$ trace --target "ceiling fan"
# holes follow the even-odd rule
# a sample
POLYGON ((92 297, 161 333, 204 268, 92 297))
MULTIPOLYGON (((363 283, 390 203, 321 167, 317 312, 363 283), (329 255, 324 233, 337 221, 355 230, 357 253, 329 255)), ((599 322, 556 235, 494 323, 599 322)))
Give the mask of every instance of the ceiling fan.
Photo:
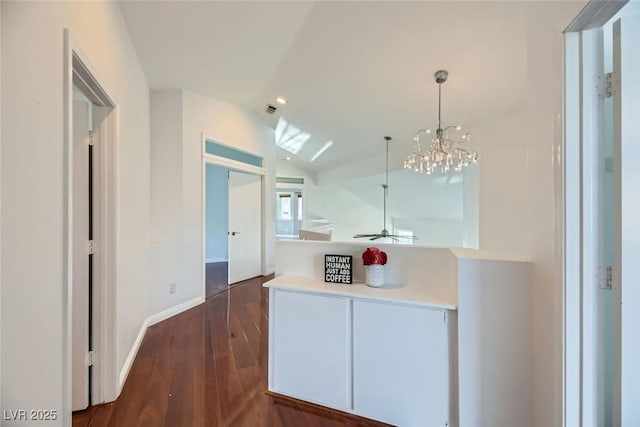
POLYGON ((396 242, 400 239, 416 239, 416 236, 405 236, 390 234, 386 227, 386 212, 388 193, 389 185, 388 187, 389 173, 389 142, 393 139, 389 136, 385 136, 384 138, 386 142, 386 167, 385 178, 386 176, 385 184, 382 185, 384 195, 383 198, 383 229, 379 233, 371 234, 357 234, 352 237, 355 238, 368 238, 373 241, 382 238, 389 238, 396 242))

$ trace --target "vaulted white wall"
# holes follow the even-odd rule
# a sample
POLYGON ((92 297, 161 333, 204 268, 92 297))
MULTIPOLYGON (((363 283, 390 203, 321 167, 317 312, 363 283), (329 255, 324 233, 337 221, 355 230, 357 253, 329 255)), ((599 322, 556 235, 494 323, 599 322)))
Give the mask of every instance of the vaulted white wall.
POLYGON ((63 94, 63 29, 67 28, 115 97, 119 109, 118 162, 118 247, 116 351, 118 368, 122 364, 148 311, 149 173, 149 101, 147 84, 117 4, 109 2, 48 3, 2 2, 2 148, 1 171, 2 193, 2 257, 1 261, 2 299, 2 408, 42 408, 59 410, 60 418, 48 425, 63 426, 68 415, 63 412, 63 268, 66 261, 63 244, 65 199, 64 195, 63 94))
POLYGON ((527 255, 526 228, 527 222, 526 153, 527 147, 524 135, 525 121, 524 105, 521 105, 521 111, 501 117, 497 117, 492 121, 474 126, 472 130, 474 140, 481 155, 477 183, 479 218, 479 249, 512 253, 522 255, 527 255))

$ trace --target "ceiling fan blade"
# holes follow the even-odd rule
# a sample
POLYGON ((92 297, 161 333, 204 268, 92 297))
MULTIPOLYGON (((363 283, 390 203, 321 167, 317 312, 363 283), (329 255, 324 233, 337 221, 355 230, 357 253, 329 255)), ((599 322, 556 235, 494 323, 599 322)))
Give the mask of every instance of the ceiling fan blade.
POLYGON ((378 234, 357 234, 352 237, 356 238, 366 238, 378 236, 378 234))
POLYGON ((375 235, 375 236, 370 238, 369 240, 372 241, 376 240, 385 236, 380 235, 375 235))

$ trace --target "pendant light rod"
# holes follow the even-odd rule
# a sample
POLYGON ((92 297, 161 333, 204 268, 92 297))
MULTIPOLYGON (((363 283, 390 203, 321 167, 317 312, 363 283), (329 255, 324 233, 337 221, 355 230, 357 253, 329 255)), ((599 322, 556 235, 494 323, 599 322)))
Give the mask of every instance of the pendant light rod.
POLYGON ((446 82, 448 77, 448 71, 444 70, 439 70, 434 73, 434 77, 435 81, 438 85, 438 121, 437 134, 439 137, 442 133, 441 118, 441 94, 442 84, 446 82))
POLYGON ((388 195, 388 191, 389 185, 388 187, 389 171, 389 142, 393 139, 389 136, 385 136, 384 138, 386 142, 386 159, 385 180, 385 184, 382 186, 384 190, 383 211, 383 227, 382 234, 388 233, 388 230, 386 228, 386 208, 388 195))
POLYGON ((441 89, 442 85, 440 82, 438 85, 439 94, 438 92, 438 129, 436 130, 440 130, 442 128, 441 125, 441 89))
POLYGON ((387 203, 389 183, 389 143, 393 138, 389 136, 385 136, 384 139, 386 142, 386 151, 385 174, 385 182, 382 186, 384 191, 383 202, 383 228, 379 233, 369 234, 355 234, 353 238, 367 238, 372 241, 383 238, 388 238, 397 243, 401 238, 407 240, 413 240, 417 238, 414 236, 403 236, 391 234, 386 228, 386 223, 387 203))

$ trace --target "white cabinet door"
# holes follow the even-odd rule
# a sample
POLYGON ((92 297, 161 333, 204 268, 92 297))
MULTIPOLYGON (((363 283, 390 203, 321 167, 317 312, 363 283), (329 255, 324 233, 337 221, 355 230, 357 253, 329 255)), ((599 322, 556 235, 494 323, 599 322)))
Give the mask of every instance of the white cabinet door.
POLYGON ((442 310, 438 310, 382 303, 354 300, 353 307, 353 382, 354 413, 403 427, 433 427, 444 426, 449 420, 449 357, 447 324, 442 310))
POLYGON ((350 353, 348 338, 348 300, 344 298, 315 295, 275 290, 272 289, 270 295, 270 348, 271 352, 270 369, 272 373, 269 386, 272 391, 333 408, 347 410, 349 405, 348 360, 350 353))

